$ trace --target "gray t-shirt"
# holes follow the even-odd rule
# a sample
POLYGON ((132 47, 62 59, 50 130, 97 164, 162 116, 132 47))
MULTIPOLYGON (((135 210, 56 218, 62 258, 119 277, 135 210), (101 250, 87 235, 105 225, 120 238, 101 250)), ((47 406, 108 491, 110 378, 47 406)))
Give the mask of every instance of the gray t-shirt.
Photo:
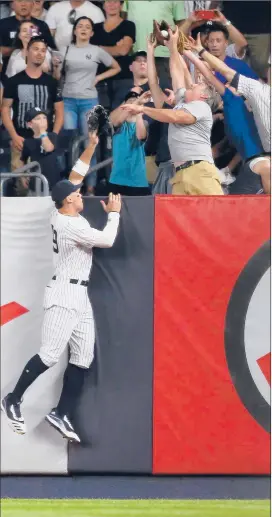
POLYGON ((93 98, 97 98, 97 91, 94 85, 94 83, 99 63, 103 63, 107 67, 111 67, 113 60, 112 56, 98 46, 89 44, 89 45, 82 47, 77 47, 72 44, 68 49, 67 55, 66 52, 67 48, 61 49, 61 53, 65 59, 65 78, 63 92, 63 97, 67 97, 80 99, 93 98))
POLYGON ((190 113, 196 118, 196 123, 189 125, 173 124, 169 124, 168 137, 168 143, 172 160, 174 162, 182 162, 194 160, 202 160, 214 164, 213 160, 210 140, 211 136, 211 131, 213 123, 212 113, 210 108, 206 102, 202 101, 193 101, 188 103, 184 102, 184 96, 180 95, 176 95, 177 103, 174 109, 178 109, 186 111, 190 113))

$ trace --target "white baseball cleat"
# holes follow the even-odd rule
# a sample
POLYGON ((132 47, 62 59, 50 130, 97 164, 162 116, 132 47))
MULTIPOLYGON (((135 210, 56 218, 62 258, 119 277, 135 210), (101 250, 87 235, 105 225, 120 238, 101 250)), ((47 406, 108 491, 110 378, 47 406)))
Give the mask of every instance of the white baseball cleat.
POLYGON ((20 406, 20 402, 15 402, 13 397, 10 392, 7 396, 2 399, 1 404, 1 409, 5 415, 7 419, 9 425, 15 433, 22 435, 26 433, 26 426, 21 411, 20 406))
POLYGON ((69 419, 66 415, 61 417, 58 413, 56 408, 51 410, 51 411, 45 418, 50 425, 60 432, 62 436, 72 442, 80 443, 81 442, 80 438, 75 431, 69 419))

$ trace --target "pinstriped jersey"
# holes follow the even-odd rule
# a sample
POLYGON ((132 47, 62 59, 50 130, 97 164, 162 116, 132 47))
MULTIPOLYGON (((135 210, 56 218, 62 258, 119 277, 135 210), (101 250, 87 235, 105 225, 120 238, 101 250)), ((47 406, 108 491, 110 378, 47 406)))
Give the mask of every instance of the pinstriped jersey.
POLYGON ((91 227, 85 218, 78 214, 77 216, 69 216, 61 214, 58 210, 54 210, 51 215, 51 225, 52 229, 55 275, 58 281, 70 279, 88 280, 92 264, 92 248, 95 247, 107 248, 112 246, 116 238, 120 217, 118 213, 112 212, 108 215, 108 221, 103 231, 97 230, 91 227))
POLYGON ((260 83, 260 82, 242 75, 239 75, 238 85, 237 90, 249 101, 262 144, 265 152, 270 153, 271 149, 271 87, 267 84, 260 83))

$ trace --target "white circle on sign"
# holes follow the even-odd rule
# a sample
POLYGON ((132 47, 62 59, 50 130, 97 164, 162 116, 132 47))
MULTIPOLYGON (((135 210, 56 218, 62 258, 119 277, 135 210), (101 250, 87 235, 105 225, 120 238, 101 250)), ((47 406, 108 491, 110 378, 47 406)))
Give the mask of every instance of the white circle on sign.
POLYGON ((270 268, 268 268, 258 283, 254 291, 249 304, 246 316, 244 333, 245 343, 245 349, 246 357, 249 369, 255 384, 265 401, 270 405, 270 393, 271 389, 269 383, 262 370, 258 362, 263 357, 270 353, 270 312, 271 308, 270 277, 270 268))

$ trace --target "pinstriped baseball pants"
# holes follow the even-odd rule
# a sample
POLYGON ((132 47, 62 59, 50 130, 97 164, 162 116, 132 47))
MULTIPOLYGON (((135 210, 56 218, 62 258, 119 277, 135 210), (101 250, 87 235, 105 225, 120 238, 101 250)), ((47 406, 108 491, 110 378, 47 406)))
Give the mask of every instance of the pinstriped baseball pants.
POLYGON ((87 295, 87 288, 80 286, 67 287, 71 294, 75 295, 73 299, 75 303, 68 303, 70 296, 66 299, 67 303, 57 304, 55 300, 60 286, 55 286, 46 298, 44 318, 42 328, 42 345, 39 354, 43 362, 48 366, 52 366, 57 362, 64 351, 67 345, 69 345, 70 351, 70 358, 69 362, 83 368, 89 368, 94 356, 95 329, 92 308, 87 295))

